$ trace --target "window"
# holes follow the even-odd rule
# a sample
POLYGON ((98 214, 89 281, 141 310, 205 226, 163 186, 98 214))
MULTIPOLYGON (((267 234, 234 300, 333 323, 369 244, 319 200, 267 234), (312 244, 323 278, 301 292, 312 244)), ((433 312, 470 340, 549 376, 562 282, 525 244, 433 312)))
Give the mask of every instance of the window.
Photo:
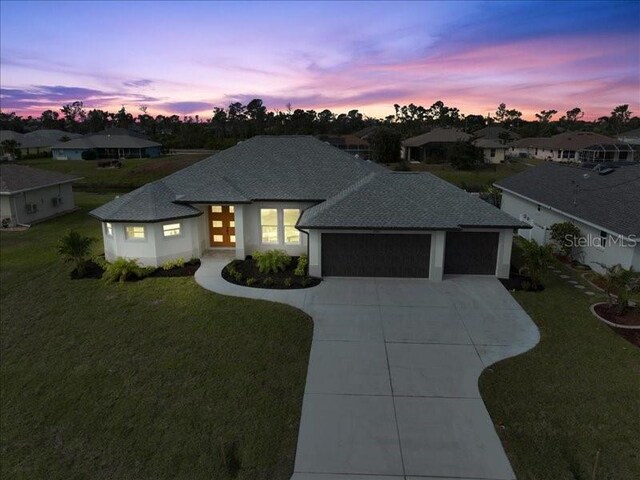
POLYGON ((296 245, 301 243, 301 232, 294 227, 300 215, 300 209, 283 209, 283 213, 284 235, 285 244, 296 244, 296 245))
POLYGON ((177 236, 181 234, 181 224, 179 223, 176 223, 172 224, 167 224, 163 225, 163 233, 164 237, 166 237, 177 236))
POLYGON ((260 209, 261 229, 262 244, 275 244, 279 243, 278 234, 278 213, 276 209, 260 209))
POLYGON ((212 206, 211 207, 211 212, 214 213, 221 213, 222 211, 222 206, 216 205, 212 206))
POLYGON ((496 150, 497 149, 493 148, 491 149, 490 150, 490 157, 495 157, 496 155, 496 150))
POLYGON ((126 226, 125 228, 126 238, 129 239, 145 239, 145 227, 143 226, 126 226))
POLYGON ((540 212, 541 210, 541 206, 539 205, 537 205, 537 211, 540 212))
POLYGON ((111 223, 107 222, 106 221, 105 226, 106 234, 111 237, 112 235, 113 237, 113 227, 111 223))

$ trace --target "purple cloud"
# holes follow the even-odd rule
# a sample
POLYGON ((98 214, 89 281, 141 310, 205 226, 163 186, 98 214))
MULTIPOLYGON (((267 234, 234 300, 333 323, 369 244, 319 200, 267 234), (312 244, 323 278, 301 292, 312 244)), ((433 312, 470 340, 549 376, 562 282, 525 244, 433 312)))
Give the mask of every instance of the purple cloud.
POLYGON ((156 106, 167 110, 168 111, 183 114, 188 114, 198 112, 206 111, 210 111, 213 109, 213 105, 211 102, 201 101, 180 101, 176 102, 169 102, 161 104, 157 104, 156 106))
POLYGON ((124 81, 123 84, 124 86, 131 87, 144 87, 148 86, 153 83, 153 81, 149 79, 138 79, 140 80, 136 80, 124 81))

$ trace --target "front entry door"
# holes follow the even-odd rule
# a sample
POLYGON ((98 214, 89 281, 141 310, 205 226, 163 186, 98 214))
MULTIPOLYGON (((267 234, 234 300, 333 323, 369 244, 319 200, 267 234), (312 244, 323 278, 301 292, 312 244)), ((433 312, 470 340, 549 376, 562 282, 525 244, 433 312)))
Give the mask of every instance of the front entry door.
POLYGON ((211 247, 231 247, 235 246, 235 231, 234 210, 234 206, 218 205, 211 205, 209 212, 210 233, 211 247))

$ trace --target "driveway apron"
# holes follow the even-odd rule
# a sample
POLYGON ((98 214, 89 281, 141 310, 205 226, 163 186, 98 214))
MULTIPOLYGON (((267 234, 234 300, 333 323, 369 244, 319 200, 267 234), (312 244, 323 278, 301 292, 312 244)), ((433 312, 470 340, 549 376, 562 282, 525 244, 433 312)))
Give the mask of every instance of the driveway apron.
POLYGON ((217 254, 204 258, 195 280, 205 288, 224 294, 282 302, 302 309, 314 319, 314 332, 303 403, 293 480, 320 480, 463 479, 507 480, 516 479, 479 392, 478 377, 489 364, 531 349, 539 341, 539 333, 533 322, 496 278, 484 276, 451 276, 438 283, 420 279, 356 278, 329 278, 313 289, 283 291, 256 289, 232 285, 221 278, 220 271, 229 260, 227 256, 217 254))

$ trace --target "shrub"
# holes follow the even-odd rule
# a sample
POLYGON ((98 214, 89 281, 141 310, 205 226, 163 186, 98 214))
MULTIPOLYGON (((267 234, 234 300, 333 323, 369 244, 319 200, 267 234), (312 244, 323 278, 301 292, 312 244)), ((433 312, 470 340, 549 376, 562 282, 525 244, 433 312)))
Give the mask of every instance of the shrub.
POLYGON ((308 260, 308 256, 304 254, 302 254, 299 258, 297 265, 293 273, 297 276, 304 276, 307 274, 308 260))
POLYGON ((149 275, 155 269, 152 267, 143 267, 138 264, 137 260, 118 257, 117 259, 107 265, 106 269, 103 275, 103 279, 107 282, 116 282, 123 283, 127 280, 135 278, 143 278, 149 275))
POLYGON ((58 243, 57 250, 65 262, 73 262, 76 267, 78 277, 84 276, 86 265, 90 256, 92 244, 97 241, 95 238, 87 237, 82 235, 76 231, 69 231, 66 235, 61 238, 58 243))
POLYGON ((252 277, 246 280, 246 284, 247 286, 251 286, 257 283, 257 279, 256 279, 252 277))
POLYGON ((283 282, 284 286, 288 288, 290 288, 292 286, 293 282, 292 278, 286 278, 283 282))
POLYGON ((598 263, 606 272, 598 275, 599 282, 607 295, 609 306, 615 306, 618 314, 623 314, 629 306, 629 301, 632 294, 640 291, 640 273, 635 271, 632 266, 627 270, 619 264, 610 266, 598 263))
POLYGON ((394 167, 394 171, 401 172, 407 172, 411 171, 411 169, 408 161, 403 161, 399 163, 394 167))
POLYGON ((97 152, 94 150, 86 150, 81 153, 81 158, 84 160, 92 161, 97 159, 97 152))
POLYGON ((301 284, 304 287, 308 286, 312 283, 312 279, 310 277, 306 277, 302 279, 301 284))
POLYGON ((260 272, 264 274, 275 273, 279 271, 283 271, 289 264, 291 262, 291 258, 284 250, 268 250, 263 252, 256 251, 253 255, 253 258, 260 272))
POLYGON ((185 263, 185 262, 184 258, 180 257, 179 258, 172 260, 168 260, 162 264, 162 269, 166 271, 170 270, 174 268, 180 268, 184 267, 185 263))
POLYGON ((551 245, 540 245, 534 240, 521 239, 520 245, 522 250, 521 255, 521 260, 523 264, 520 270, 528 273, 531 278, 532 289, 536 289, 539 285, 542 274, 545 270, 554 260, 551 245))
POLYGON ((271 277, 266 277, 263 281, 263 285, 266 286, 271 286, 275 284, 274 279, 271 277))
POLYGON ((550 236, 554 244, 562 255, 572 257, 577 238, 580 237, 581 233, 579 228, 570 222, 563 222, 551 225, 550 230, 550 236))
POLYGON ((242 273, 238 271, 237 271, 232 275, 236 282, 241 282, 243 279, 244 278, 242 273))
POLYGON ((469 142, 456 142, 447 149, 447 158, 453 168, 460 170, 474 170, 484 163, 484 154, 482 149, 475 146, 469 142))

